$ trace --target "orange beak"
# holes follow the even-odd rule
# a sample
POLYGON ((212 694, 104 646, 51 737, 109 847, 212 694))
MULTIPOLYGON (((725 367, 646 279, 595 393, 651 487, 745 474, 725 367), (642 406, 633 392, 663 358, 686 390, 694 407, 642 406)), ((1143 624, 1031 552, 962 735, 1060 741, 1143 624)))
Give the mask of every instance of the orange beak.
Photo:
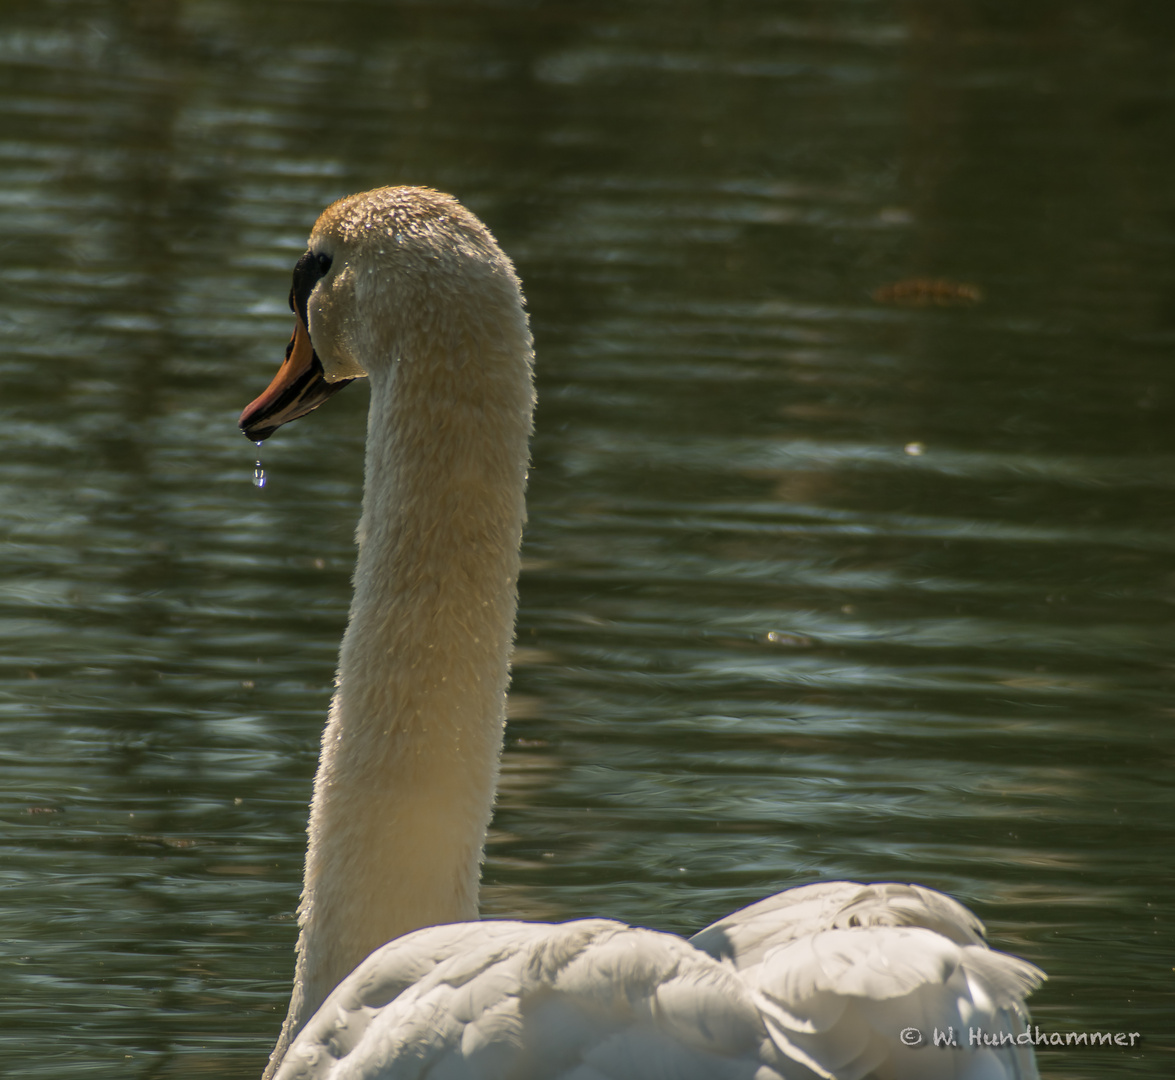
POLYGON ((280 369, 266 390, 245 408, 239 419, 239 426, 250 440, 259 442, 269 437, 283 424, 307 414, 352 380, 326 381, 322 365, 313 348, 308 332, 300 315, 296 315, 296 324, 280 369))

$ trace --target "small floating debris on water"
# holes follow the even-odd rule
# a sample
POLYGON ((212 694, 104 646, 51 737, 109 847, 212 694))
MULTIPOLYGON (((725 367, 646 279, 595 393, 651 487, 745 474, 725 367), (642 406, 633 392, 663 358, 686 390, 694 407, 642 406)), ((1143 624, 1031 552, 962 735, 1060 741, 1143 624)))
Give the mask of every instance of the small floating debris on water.
POLYGON ((877 288, 871 295, 873 300, 879 303, 907 306, 966 306, 980 302, 983 298, 983 292, 977 285, 944 279, 912 278, 877 288))
POLYGON ((926 451, 925 443, 914 441, 906 444, 903 448, 905 453, 910 456, 922 456, 926 451))
POLYGON ((811 648, 815 643, 812 638, 803 634, 787 631, 771 630, 766 635, 766 641, 770 644, 794 648, 811 648))
POLYGON ((266 483, 266 475, 261 461, 257 459, 253 475, 253 485, 258 488, 263 488, 266 483))

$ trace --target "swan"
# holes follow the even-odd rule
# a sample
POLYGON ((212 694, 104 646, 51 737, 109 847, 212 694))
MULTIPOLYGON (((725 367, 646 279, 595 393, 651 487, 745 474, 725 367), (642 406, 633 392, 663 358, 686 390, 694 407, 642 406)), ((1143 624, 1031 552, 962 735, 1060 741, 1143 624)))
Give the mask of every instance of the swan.
POLYGON ((266 1080, 427 1077, 595 1080, 712 1077, 766 1080, 1037 1077, 1023 1000, 1045 977, 1034 965, 987 947, 979 920, 955 900, 919 885, 834 882, 797 887, 733 913, 688 940, 602 918, 553 924, 477 920, 479 868, 496 789, 512 643, 533 404, 532 346, 519 278, 487 228, 454 198, 427 188, 387 187, 341 199, 323 211, 292 274, 293 334, 277 377, 239 418, 245 435, 259 441, 363 376, 371 387, 354 593, 313 789, 292 996, 266 1080))

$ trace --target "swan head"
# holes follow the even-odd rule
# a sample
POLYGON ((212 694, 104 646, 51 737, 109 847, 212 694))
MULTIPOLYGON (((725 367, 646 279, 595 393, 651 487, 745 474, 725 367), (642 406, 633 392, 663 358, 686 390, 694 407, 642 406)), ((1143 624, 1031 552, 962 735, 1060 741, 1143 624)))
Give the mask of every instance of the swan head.
POLYGON ((481 221, 448 194, 420 187, 386 187, 340 199, 322 213, 311 232, 307 250, 295 264, 289 302, 296 320, 284 361, 269 387, 242 412, 238 425, 250 440, 264 441, 286 422, 304 416, 354 379, 383 373, 428 338, 430 352, 460 353, 459 342, 494 337, 494 321, 482 318, 465 300, 472 293, 504 310, 516 312, 526 333, 519 283, 510 263, 481 221))

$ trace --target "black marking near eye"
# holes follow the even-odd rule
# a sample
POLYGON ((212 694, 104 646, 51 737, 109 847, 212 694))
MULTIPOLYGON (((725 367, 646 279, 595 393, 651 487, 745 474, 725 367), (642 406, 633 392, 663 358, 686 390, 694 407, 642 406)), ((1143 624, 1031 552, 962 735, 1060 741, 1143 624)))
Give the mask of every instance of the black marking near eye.
POLYGON ((293 282, 289 298, 290 308, 300 316, 303 324, 308 327, 307 305, 309 297, 316 283, 329 271, 332 260, 330 255, 308 251, 300 257, 293 270, 293 282))

